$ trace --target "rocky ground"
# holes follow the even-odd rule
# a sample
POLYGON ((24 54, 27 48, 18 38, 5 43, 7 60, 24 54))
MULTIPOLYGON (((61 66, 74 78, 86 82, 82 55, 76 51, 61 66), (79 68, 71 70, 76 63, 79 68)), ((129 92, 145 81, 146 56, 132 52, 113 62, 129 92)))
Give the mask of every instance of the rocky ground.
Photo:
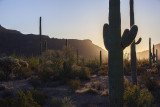
MULTIPOLYGON (((52 85, 53 87, 48 86, 40 87, 38 89, 46 94, 51 97, 57 97, 62 98, 67 97, 71 98, 71 99, 76 106, 77 107, 104 107, 108 106, 109 102, 108 93, 108 85, 109 87, 108 80, 108 76, 102 76, 92 75, 90 80, 88 81, 83 81, 81 87, 74 92, 66 85, 52 85)), ((6 86, 4 87, 7 88, 3 91, 0 91, 0 95, 2 98, 2 94, 4 93, 4 91, 9 91, 16 92, 19 90, 27 89, 29 88, 33 88, 33 86, 29 83, 29 79, 25 80, 17 80, 15 81, 1 82, 0 85, 6 86)), ((126 76, 124 77, 126 81, 131 81, 131 76, 126 76)), ((58 84, 57 82, 53 82, 49 84, 58 84)), ((138 77, 138 82, 140 82, 140 77, 138 77)), ((48 107, 48 105, 45 105, 45 107, 48 107)))

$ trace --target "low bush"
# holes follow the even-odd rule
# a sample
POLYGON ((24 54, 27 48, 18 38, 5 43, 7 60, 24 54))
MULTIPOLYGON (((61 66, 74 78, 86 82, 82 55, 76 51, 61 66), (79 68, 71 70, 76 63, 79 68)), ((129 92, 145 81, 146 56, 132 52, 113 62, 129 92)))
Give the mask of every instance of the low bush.
POLYGON ((5 79, 8 80, 10 76, 10 74, 15 72, 17 70, 23 67, 28 68, 28 66, 29 66, 27 62, 22 60, 16 59, 12 57, 2 57, 4 58, 0 58, 0 70, 3 71, 4 76, 5 74, 5 79))
POLYGON ((148 72, 143 72, 145 73, 141 74, 141 78, 145 85, 150 91, 155 89, 158 85, 158 84, 154 77, 151 77, 151 72, 150 71, 146 71, 148 72))
POLYGON ((32 94, 33 99, 39 104, 42 106, 43 105, 44 105, 49 97, 44 93, 40 91, 36 90, 30 90, 30 91, 32 94))
POLYGON ((154 99, 154 98, 150 92, 146 89, 140 89, 140 87, 135 85, 134 86, 130 86, 126 88, 125 87, 124 96, 124 106, 127 107, 151 107, 153 105, 154 99))
POLYGON ((54 107, 74 107, 76 106, 72 104, 74 103, 69 99, 71 98, 65 97, 63 99, 54 97, 52 98, 52 102, 51 106, 54 107))
POLYGON ((35 101, 34 100, 32 97, 32 95, 30 91, 27 91, 26 95, 23 91, 18 91, 16 95, 17 95, 16 98, 16 99, 12 97, 7 97, 7 98, 3 100, 4 99, 0 99, 0 103, 2 107, 42 107, 35 101))
POLYGON ((79 88, 80 88, 81 84, 80 80, 69 80, 69 83, 68 83, 70 87, 72 90, 73 91, 74 91, 79 88))
POLYGON ((80 71, 79 74, 79 78, 82 80, 89 80, 90 78, 90 72, 89 68, 82 66, 80 71))
POLYGON ((95 59, 90 60, 86 61, 86 67, 90 68, 92 72, 96 72, 96 71, 99 67, 100 65, 99 60, 95 58, 95 59))

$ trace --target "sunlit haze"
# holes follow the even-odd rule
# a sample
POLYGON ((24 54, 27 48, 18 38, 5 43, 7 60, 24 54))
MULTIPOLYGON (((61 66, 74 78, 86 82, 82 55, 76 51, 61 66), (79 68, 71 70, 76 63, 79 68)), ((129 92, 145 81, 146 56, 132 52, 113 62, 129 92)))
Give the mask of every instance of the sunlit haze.
MULTIPOLYGON (((90 39, 95 44, 105 49, 103 43, 103 38, 102 33, 104 23, 108 23, 109 5, 109 0, 0 0, 0 24, 4 27, 10 29, 14 29, 20 31, 25 34, 33 33, 34 34, 38 34, 39 21, 39 17, 42 16, 42 33, 51 37, 57 38, 80 39, 90 39)), ((138 37, 135 38, 137 41, 139 37, 142 37, 142 42, 136 47, 138 52, 148 49, 148 40, 150 36, 152 39, 152 43, 156 44, 160 43, 159 39, 160 33, 160 27, 159 29, 160 21, 160 0, 135 0, 135 7, 134 12, 135 10, 135 24, 139 26, 138 37)), ((122 34, 125 28, 129 28, 130 24, 129 15, 129 0, 121 0, 121 8, 122 30, 122 34)), ((128 53, 130 50, 130 46, 126 50, 128 53)))

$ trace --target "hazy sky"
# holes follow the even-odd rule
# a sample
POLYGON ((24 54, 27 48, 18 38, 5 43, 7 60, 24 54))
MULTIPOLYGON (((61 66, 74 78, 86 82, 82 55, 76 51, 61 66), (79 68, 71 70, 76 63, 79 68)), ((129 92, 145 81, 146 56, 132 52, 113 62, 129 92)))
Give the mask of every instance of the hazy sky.
MULTIPOLYGON (((102 32, 104 23, 108 23, 109 5, 109 0, 0 0, 0 24, 6 28, 18 30, 25 34, 31 33, 38 34, 39 26, 39 17, 42 16, 42 33, 51 37, 57 38, 80 39, 92 39, 93 43, 100 46, 104 49, 102 32)), ((137 45, 137 52, 142 51, 148 49, 148 38, 151 37, 154 44, 160 43, 160 37, 159 39, 160 33, 160 0, 135 0, 135 24, 137 24, 139 28, 138 36, 136 40, 140 37, 142 37, 142 41, 141 44, 137 45)), ((122 34, 125 28, 129 28, 130 23, 129 16, 129 0, 121 0, 121 8, 122 30, 122 34)), ((129 51, 130 47, 125 50, 129 51)))

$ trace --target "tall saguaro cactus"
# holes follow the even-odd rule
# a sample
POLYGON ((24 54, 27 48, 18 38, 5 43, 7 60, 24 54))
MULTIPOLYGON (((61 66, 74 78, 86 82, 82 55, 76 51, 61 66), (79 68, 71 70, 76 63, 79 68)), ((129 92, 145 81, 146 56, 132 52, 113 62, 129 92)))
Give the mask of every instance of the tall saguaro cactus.
POLYGON ((68 40, 66 38, 66 49, 68 46, 68 40))
POLYGON ((79 57, 79 53, 77 48, 77 63, 78 65, 79 57))
POLYGON ((153 56, 152 54, 153 63, 155 63, 155 58, 156 58, 154 45, 153 43, 153 56))
MULTIPOLYGON (((134 39, 133 43, 131 45, 131 66, 132 78, 132 82, 133 84, 137 84, 137 80, 136 65, 136 46, 135 45, 139 44, 141 42, 141 38, 139 38, 139 39, 136 43, 134 39)), ((134 0, 130 0, 130 26, 131 28, 134 24, 134 0)))
POLYGON ((45 51, 47 51, 47 40, 45 40, 45 51))
POLYGON ((41 18, 40 16, 39 23, 39 29, 40 41, 40 51, 39 64, 41 64, 41 60, 42 50, 42 37, 41 24, 41 18))
POLYGON ((158 62, 158 50, 156 48, 156 62, 158 62))
POLYGON ((100 49, 100 67, 102 64, 102 53, 100 49))
POLYGON ((66 54, 65 52, 66 56, 66 60, 68 56, 68 48, 67 50, 68 46, 68 40, 66 38, 66 48, 65 46, 66 50, 66 54))
POLYGON ((124 83, 123 74, 123 49, 131 44, 135 38, 138 30, 138 27, 135 25, 132 27, 130 31, 127 29, 126 29, 121 38, 121 24, 120 5, 120 0, 109 0, 109 26, 108 24, 104 24, 103 31, 104 44, 106 48, 108 51, 108 60, 109 78, 109 93, 110 105, 114 107, 122 107, 123 105, 124 83))
POLYGON ((152 59, 151 46, 151 38, 149 38, 149 63, 150 69, 152 66, 152 59))

